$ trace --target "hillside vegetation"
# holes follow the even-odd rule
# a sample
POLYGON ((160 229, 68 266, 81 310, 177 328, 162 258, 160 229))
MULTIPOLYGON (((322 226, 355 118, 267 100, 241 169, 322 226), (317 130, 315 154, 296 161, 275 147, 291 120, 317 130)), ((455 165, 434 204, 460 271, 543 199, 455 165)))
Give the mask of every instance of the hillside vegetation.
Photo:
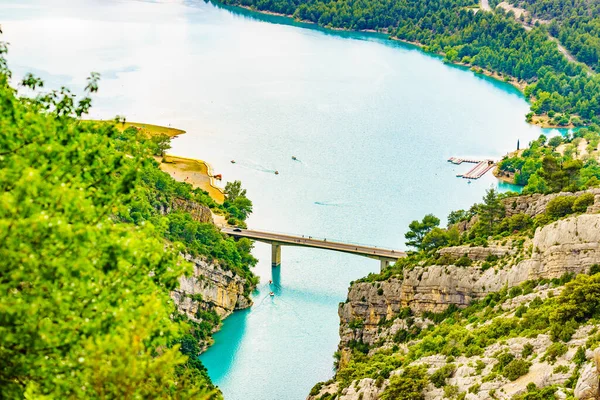
POLYGON ((586 64, 596 71, 600 70, 600 3, 592 0, 577 0, 573 1, 553 0, 511 0, 510 3, 529 11, 533 17, 549 22, 548 30, 555 37, 580 61, 586 64))
POLYGON ((566 136, 555 136, 549 139, 543 135, 537 140, 531 142, 528 148, 505 157, 498 165, 500 175, 509 177, 515 184, 524 186, 523 193, 550 193, 564 191, 575 191, 600 186, 600 152, 599 148, 600 140, 600 126, 593 125, 588 128, 582 128, 573 133, 566 136))
POLYGON ((251 241, 227 238, 210 222, 202 223, 173 205, 183 203, 216 208, 229 215, 231 205, 217 205, 206 193, 174 180, 160 170, 153 156, 161 153, 167 144, 150 138, 134 128, 122 129, 115 123, 81 121, 91 105, 89 95, 97 90, 99 75, 91 74, 85 97, 78 100, 66 89, 44 93, 42 81, 28 74, 20 84, 34 95, 20 97, 10 84, 11 74, 5 62, 6 44, 0 45, 0 303, 0 398, 111 398, 134 399, 157 398, 220 398, 197 357, 200 343, 211 334, 220 320, 208 304, 199 310, 194 323, 179 315, 168 293, 177 287, 180 276, 191 274, 191 265, 180 255, 189 254, 210 260, 246 279, 248 293, 258 281, 249 268, 257 261, 250 255, 251 241))

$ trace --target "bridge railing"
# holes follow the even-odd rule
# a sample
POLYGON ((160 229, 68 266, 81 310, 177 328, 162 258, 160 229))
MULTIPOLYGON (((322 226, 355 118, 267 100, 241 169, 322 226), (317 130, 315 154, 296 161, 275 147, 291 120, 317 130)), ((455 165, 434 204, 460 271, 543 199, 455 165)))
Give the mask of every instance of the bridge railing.
POLYGON ((406 250, 377 246, 369 244, 336 238, 330 237, 309 236, 307 235, 302 236, 301 234, 285 232, 275 231, 264 229, 252 229, 248 228, 247 231, 251 231, 262 232, 271 234, 293 236, 299 238, 312 239, 316 240, 325 241, 336 242, 344 244, 349 244, 361 246, 374 248, 386 251, 406 251, 406 250))

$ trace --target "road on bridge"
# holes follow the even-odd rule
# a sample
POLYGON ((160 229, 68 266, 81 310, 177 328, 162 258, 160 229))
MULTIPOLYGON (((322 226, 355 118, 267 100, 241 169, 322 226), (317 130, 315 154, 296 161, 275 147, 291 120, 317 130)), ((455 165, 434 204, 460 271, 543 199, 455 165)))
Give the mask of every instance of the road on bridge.
POLYGON ((228 227, 221 228, 222 232, 235 237, 244 237, 273 244, 298 246, 318 248, 355 254, 383 260, 396 261, 400 258, 406 257, 406 253, 399 250, 386 249, 377 247, 332 241, 325 239, 317 239, 306 236, 300 236, 285 234, 261 231, 228 227))

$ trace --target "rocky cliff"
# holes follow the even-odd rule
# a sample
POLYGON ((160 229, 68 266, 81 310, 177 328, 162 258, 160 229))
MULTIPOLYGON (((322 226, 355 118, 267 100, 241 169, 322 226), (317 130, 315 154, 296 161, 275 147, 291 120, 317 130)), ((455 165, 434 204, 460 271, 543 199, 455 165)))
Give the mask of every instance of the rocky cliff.
POLYGON ((210 306, 222 320, 235 310, 247 308, 253 304, 245 290, 246 281, 232 272, 224 269, 214 262, 196 258, 186 255, 186 259, 194 264, 194 271, 192 276, 179 278, 180 287, 172 292, 171 296, 177 304, 179 311, 187 315, 191 320, 199 322, 195 317, 199 307, 210 306))
MULTIPOLYGON (((210 261, 205 258, 196 258, 186 253, 183 257, 193 264, 193 273, 190 277, 182 276, 179 280, 179 287, 170 293, 180 313, 186 315, 189 320, 198 323, 203 321, 198 316, 200 311, 212 311, 222 320, 227 317, 235 310, 247 308, 253 304, 249 296, 249 289, 250 285, 244 278, 225 268, 216 261, 210 261)), ((174 199, 171 203, 171 207, 161 212, 167 213, 174 209, 189 213, 194 220, 204 223, 213 223, 211 210, 207 207, 192 201, 180 199, 174 199)), ((213 331, 217 330, 220 326, 214 326, 213 331)))
MULTIPOLYGON (((562 278, 567 274, 587 273, 594 264, 600 264, 600 214, 584 214, 558 221, 537 229, 533 238, 520 246, 496 245, 485 247, 453 247, 440 250, 448 260, 465 256, 473 260, 473 266, 439 265, 417 266, 403 272, 402 277, 393 277, 383 281, 354 283, 350 288, 347 301, 339 306, 340 325, 339 368, 345 367, 349 362, 354 344, 359 343, 369 346, 369 356, 385 349, 406 350, 406 344, 395 345, 393 338, 399 331, 408 329, 407 319, 398 316, 411 314, 410 325, 420 330, 434 323, 421 316, 427 312, 440 313, 452 305, 464 307, 492 292, 506 290, 530 280, 562 278), (481 261, 494 259, 493 265, 481 261)), ((459 363, 466 366, 457 370, 450 384, 465 392, 466 399, 487 399, 492 389, 496 398, 510 399, 514 395, 523 392, 528 381, 519 383, 504 381, 492 382, 467 394, 468 389, 480 381, 466 365, 477 360, 466 358, 459 363)), ((327 398, 327 393, 337 393, 339 399, 376 399, 385 390, 385 384, 374 385, 374 379, 366 378, 341 390, 336 382, 323 386, 313 398, 327 398)), ((583 398, 598 398, 597 370, 591 361, 581 372, 576 392, 583 398)), ((527 378, 545 387, 553 382, 565 382, 569 374, 557 375, 550 363, 534 366, 527 378)), ((574 352, 592 328, 584 327, 567 347, 572 350, 564 360, 568 367, 562 368, 571 372, 575 369, 571 363, 574 352)), ((533 215, 543 208, 551 196, 538 196, 526 207, 519 200, 515 209, 533 215)), ((502 306, 501 312, 531 301, 535 297, 545 298, 548 294, 542 286, 537 293, 512 299, 502 306)), ((541 354, 551 345, 546 335, 527 342, 541 354)), ((433 359, 424 361, 431 373, 445 363, 446 356, 441 356, 440 360, 433 359)), ((431 386, 425 395, 425 399, 442 399, 445 393, 431 386)), ((487 349, 480 361, 487 366, 492 364, 492 351, 487 349)), ((516 348, 521 351, 525 341, 507 344, 516 348)), ((588 359, 594 358, 588 353, 588 359)))
POLYGON ((504 199, 503 203, 505 207, 507 216, 522 213, 526 214, 532 217, 544 213, 549 202, 555 198, 565 196, 579 196, 586 193, 592 193, 595 197, 594 204, 589 207, 587 213, 595 213, 600 211, 600 187, 586 190, 572 193, 570 192, 563 192, 548 194, 538 194, 526 195, 504 199))

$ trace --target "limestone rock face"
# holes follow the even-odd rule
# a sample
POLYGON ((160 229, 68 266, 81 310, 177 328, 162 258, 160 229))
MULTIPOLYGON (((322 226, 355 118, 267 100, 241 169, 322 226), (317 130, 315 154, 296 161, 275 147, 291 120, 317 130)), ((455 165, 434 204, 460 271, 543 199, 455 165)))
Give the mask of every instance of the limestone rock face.
POLYGON ((199 307, 206 303, 212 305, 217 313, 222 319, 230 315, 234 310, 246 308, 252 305, 252 301, 244 295, 244 286, 245 280, 232 272, 224 269, 217 264, 209 262, 203 259, 196 259, 186 254, 185 258, 194 263, 194 272, 192 276, 188 277, 182 277, 179 279, 180 287, 171 293, 171 295, 178 307, 179 311, 185 314, 192 320, 196 320, 195 315, 199 307), (197 295, 201 295, 202 301, 192 300, 191 295, 197 295))
POLYGON ((585 193, 593 193, 595 197, 595 203, 589 207, 587 211, 589 213, 595 213, 600 211, 600 187, 572 193, 566 192, 554 193, 545 195, 541 194, 534 194, 504 199, 503 203, 505 206, 507 216, 511 216, 515 214, 523 213, 532 217, 545 212, 548 202, 555 198, 563 196, 579 196, 585 193))
MULTIPOLYGON (((402 279, 394 278, 381 282, 357 282, 350 287, 347 301, 339 306, 341 365, 345 365, 349 355, 348 343, 353 340, 371 345, 398 327, 382 328, 379 324, 399 313, 402 308, 409 307, 415 314, 419 315, 426 311, 437 312, 443 311, 451 304, 464 308, 473 301, 485 297, 488 293, 500 291, 506 284, 509 288, 528 280, 543 278, 549 279, 561 277, 565 273, 583 273, 588 271, 591 265, 600 263, 600 214, 585 214, 555 222, 537 230, 533 240, 533 252, 530 257, 509 268, 497 270, 491 268, 485 271, 477 267, 459 267, 451 265, 444 266, 438 265, 419 267, 404 272, 402 279)), ((502 247, 462 247, 446 250, 447 254, 467 254, 479 260, 490 254, 508 253, 510 249, 502 247)))
POLYGON ((575 387, 574 394, 577 399, 584 400, 593 400, 600 399, 599 380, 598 371, 594 362, 591 362, 586 364, 582 371, 575 387))
POLYGON ((172 207, 173 209, 189 213, 192 217, 195 220, 202 223, 212 223, 213 221, 211 212, 209 208, 193 201, 182 199, 175 198, 172 203, 172 207))
POLYGON ((484 261, 487 257, 492 255, 494 256, 501 257, 508 254, 512 254, 512 249, 504 246, 490 246, 486 247, 480 246, 455 246, 453 247, 442 248, 439 252, 440 255, 445 255, 456 258, 466 256, 472 260, 477 261, 484 261))

